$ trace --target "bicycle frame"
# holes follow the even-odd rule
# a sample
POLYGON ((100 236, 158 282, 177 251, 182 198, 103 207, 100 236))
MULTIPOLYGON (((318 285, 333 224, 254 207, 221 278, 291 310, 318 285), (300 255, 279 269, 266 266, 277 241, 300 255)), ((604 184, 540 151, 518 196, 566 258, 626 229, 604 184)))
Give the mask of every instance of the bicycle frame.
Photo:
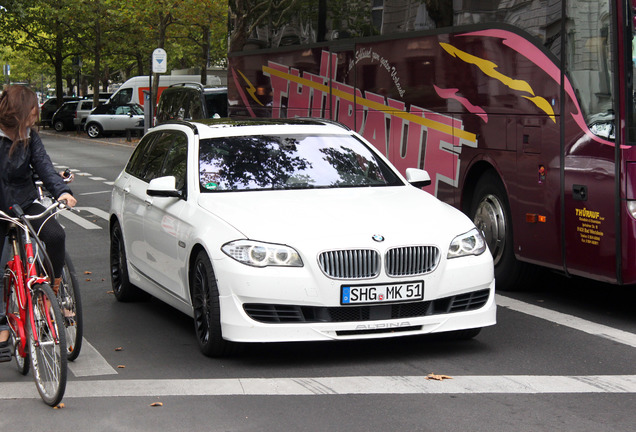
MULTIPOLYGON (((34 284, 50 283, 49 277, 37 274, 36 259, 30 231, 32 230, 25 216, 20 220, 16 218, 12 218, 1 212, 2 219, 11 221, 7 238, 11 247, 11 255, 7 263, 7 271, 4 276, 6 316, 10 327, 16 336, 17 347, 19 355, 23 357, 27 356, 26 346, 27 342, 26 332, 27 320, 31 328, 35 328, 35 321, 32 311, 32 288, 34 284), (10 311, 10 285, 12 281, 17 303, 17 311, 10 311)), ((46 319, 53 334, 51 335, 56 344, 59 343, 59 338, 55 331, 55 327, 48 308, 44 308, 46 315, 46 319)), ((39 345, 38 335, 33 333, 34 344, 39 345)), ((53 204, 46 212, 57 205, 53 204)))

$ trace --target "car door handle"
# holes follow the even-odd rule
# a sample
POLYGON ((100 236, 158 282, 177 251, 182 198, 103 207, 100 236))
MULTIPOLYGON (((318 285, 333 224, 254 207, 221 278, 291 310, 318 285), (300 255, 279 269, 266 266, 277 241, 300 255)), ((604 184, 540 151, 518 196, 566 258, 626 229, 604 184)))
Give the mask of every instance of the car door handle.
POLYGON ((131 190, 130 187, 126 186, 128 187, 124 187, 123 190, 123 191, 125 194, 129 194, 131 190))
POLYGON ((153 199, 149 197, 150 198, 146 198, 144 201, 147 206, 151 206, 153 202, 153 199))

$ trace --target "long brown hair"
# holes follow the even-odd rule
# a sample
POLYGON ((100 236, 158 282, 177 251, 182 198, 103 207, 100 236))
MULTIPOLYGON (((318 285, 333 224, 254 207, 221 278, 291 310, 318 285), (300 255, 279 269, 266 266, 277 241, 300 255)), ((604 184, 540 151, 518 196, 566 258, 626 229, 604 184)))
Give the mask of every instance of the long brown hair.
POLYGON ((36 94, 29 88, 19 85, 9 85, 0 95, 0 127, 13 141, 10 151, 10 155, 21 145, 26 148, 29 143, 28 129, 33 126, 32 112, 35 107, 39 111, 39 106, 36 94))

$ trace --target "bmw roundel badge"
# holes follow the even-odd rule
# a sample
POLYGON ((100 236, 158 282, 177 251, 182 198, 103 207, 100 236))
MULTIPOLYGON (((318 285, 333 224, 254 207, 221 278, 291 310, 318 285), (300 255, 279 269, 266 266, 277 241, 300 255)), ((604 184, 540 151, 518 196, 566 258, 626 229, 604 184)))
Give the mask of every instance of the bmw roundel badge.
POLYGON ((377 242, 382 242, 384 241, 384 237, 381 235, 376 234, 372 236, 372 239, 377 242))

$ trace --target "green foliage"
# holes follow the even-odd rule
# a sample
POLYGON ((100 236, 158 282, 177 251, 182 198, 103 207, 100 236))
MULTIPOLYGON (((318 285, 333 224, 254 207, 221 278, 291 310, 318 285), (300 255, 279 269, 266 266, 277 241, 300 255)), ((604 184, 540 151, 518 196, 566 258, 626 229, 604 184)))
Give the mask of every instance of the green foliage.
POLYGON ((198 67, 225 62, 227 50, 227 0, 5 0, 0 7, 0 51, 0 64, 11 64, 11 80, 28 82, 40 86, 43 80, 51 87, 65 87, 62 82, 75 82, 78 71, 72 60, 79 56, 82 60, 81 74, 93 87, 107 81, 122 81, 134 75, 144 75, 149 72, 151 53, 158 46, 168 51, 169 69, 198 67))

